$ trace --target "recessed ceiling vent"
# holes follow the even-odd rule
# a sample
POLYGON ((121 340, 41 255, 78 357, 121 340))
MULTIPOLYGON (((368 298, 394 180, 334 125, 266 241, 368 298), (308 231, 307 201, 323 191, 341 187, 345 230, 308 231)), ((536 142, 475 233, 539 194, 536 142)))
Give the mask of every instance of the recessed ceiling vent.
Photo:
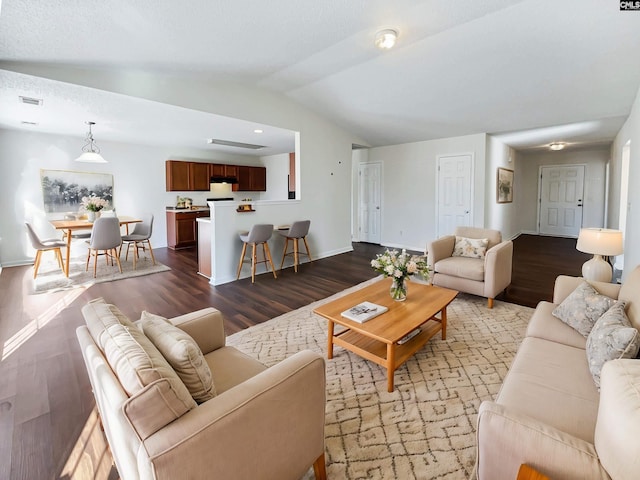
POLYGON ((21 124, 24 125, 33 126, 37 126, 38 124, 37 122, 27 121, 21 121, 21 124))
POLYGON ((233 147, 240 148, 251 149, 255 150, 265 148, 265 146, 261 145, 244 143, 224 140, 220 139, 208 139, 207 142, 208 144, 212 144, 233 147))
POLYGON ((44 100, 40 99, 31 97, 19 96, 19 98, 20 102, 29 105, 38 106, 42 106, 44 100))

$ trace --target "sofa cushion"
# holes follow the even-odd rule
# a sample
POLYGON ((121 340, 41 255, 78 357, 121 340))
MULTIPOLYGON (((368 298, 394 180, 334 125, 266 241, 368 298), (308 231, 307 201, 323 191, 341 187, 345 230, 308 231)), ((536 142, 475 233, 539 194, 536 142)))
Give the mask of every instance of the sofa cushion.
POLYGON ((602 369, 601 380, 600 403, 595 434, 595 445, 600 461, 612 478, 618 480, 630 480, 638 478, 640 470, 640 444, 637 440, 637 429, 633 427, 640 424, 640 361, 628 359, 608 361, 602 369))
POLYGON ((435 271, 438 273, 482 282, 484 279, 485 270, 484 269, 484 260, 482 259, 465 257, 449 257, 438 261, 435 265, 435 271))
POLYGON ((528 324, 526 335, 528 337, 535 337, 555 342, 582 349, 586 348, 586 338, 576 330, 553 315, 552 312, 557 306, 556 304, 544 301, 538 302, 538 304, 528 324))
MULTIPOLYGON (((165 380, 169 387, 157 393, 156 401, 164 406, 166 414, 164 418, 167 423, 179 417, 197 405, 176 373, 149 339, 120 312, 114 305, 110 305, 100 299, 84 306, 82 312, 90 332, 122 386, 129 396, 133 396, 158 380, 165 380)), ((136 430, 147 431, 147 426, 140 424, 144 419, 128 418, 136 430)))
POLYGON ((526 415, 550 426, 591 443, 593 442, 599 399, 599 395, 587 365, 585 350, 533 337, 526 337, 520 346, 514 361, 507 374, 496 401, 517 413, 526 415))
POLYGON ((553 310, 552 314, 578 331, 586 338, 589 334, 595 323, 615 302, 615 300, 607 296, 599 294, 594 288, 585 281, 583 281, 560 305, 553 310))
POLYGON ((634 328, 640 330, 640 299, 638 293, 640 290, 640 266, 639 266, 629 273, 621 287, 618 298, 627 302, 626 312, 629 320, 634 328))
POLYGON ((143 310, 140 323, 144 333, 158 349, 174 369, 189 391, 194 400, 199 403, 207 401, 216 395, 211 372, 200 349, 192 337, 182 330, 174 325, 165 318, 143 310))
POLYGON ((640 347, 640 336, 638 330, 632 327, 625 313, 625 301, 619 301, 598 319, 587 339, 586 350, 589 367, 596 385, 600 387, 600 375, 603 365, 610 360, 626 358, 635 358, 640 347))
POLYGON ((474 258, 484 258, 485 256, 488 244, 488 239, 486 238, 479 239, 456 236, 454 248, 452 256, 474 258))

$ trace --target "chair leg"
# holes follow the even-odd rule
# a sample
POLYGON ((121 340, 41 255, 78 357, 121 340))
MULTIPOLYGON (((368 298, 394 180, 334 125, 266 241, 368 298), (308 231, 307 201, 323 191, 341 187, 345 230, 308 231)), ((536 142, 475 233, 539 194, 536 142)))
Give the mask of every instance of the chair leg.
POLYGON ((256 243, 252 243, 252 254, 251 275, 251 282, 254 283, 255 281, 255 275, 257 258, 256 245, 256 243))
POLYGON ((285 237, 285 244, 284 248, 283 253, 281 264, 279 269, 282 270, 284 262, 287 252, 289 240, 289 237, 285 237))
POLYGON ((494 299, 492 298, 488 298, 488 309, 492 309, 494 304, 494 299))
POLYGON ((111 251, 113 251, 120 273, 122 273, 122 269, 119 255, 117 255, 117 249, 115 248, 111 251))
POLYGON ((133 256, 132 254, 133 260, 133 268, 135 271, 137 267, 138 251, 138 246, 137 242, 133 242, 133 256))
POLYGON ((36 253, 36 257, 34 261, 34 271, 33 278, 35 279, 37 276, 38 269, 41 261, 42 250, 37 250, 36 253))
POLYGON ((243 246, 239 263, 237 273, 237 279, 239 279, 246 251, 247 245, 247 244, 243 242, 243 246))
MULTIPOLYGON (((152 248, 150 242, 151 241, 147 239, 146 242, 148 246, 150 255, 152 259, 152 264, 155 265, 156 265, 156 263, 152 248)), ((144 241, 143 243, 143 249, 144 247, 144 241)))
POLYGON ((266 254, 269 261, 271 265, 273 275, 277 280, 277 277, 274 264, 272 259, 269 247, 266 241, 263 248, 266 248, 266 254))
POLYGON ((94 278, 96 278, 97 274, 97 267, 98 257, 99 251, 95 250, 94 253, 94 278))
POLYGON ((85 271, 88 271, 89 265, 89 263, 90 257, 92 253, 92 249, 90 248, 89 247, 88 251, 86 263, 86 266, 85 271))
POLYGON ((319 457, 317 458, 313 465, 315 477, 316 480, 327 480, 326 472, 325 455, 324 453, 319 457))
POLYGON ((310 262, 312 262, 312 260, 309 248, 307 242, 306 237, 307 236, 303 237, 304 244, 307 252, 307 256, 308 256, 310 262))

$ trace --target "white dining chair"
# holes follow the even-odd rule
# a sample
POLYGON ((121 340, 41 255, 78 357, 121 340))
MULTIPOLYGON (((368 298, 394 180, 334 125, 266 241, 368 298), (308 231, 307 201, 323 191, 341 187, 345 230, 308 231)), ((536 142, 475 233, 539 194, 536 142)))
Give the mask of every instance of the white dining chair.
POLYGON ((97 274, 97 260, 99 255, 104 255, 107 263, 113 265, 113 259, 117 260, 116 261, 121 274, 122 270, 118 250, 121 245, 120 223, 118 217, 101 217, 94 220, 91 236, 89 240, 89 247, 86 265, 86 269, 88 272, 89 262, 92 255, 94 256, 94 279, 97 274))
POLYGON ((34 261, 34 269, 33 278, 36 279, 41 260, 42 253, 45 251, 53 250, 60 266, 64 273, 64 265, 61 252, 61 248, 66 248, 66 243, 62 240, 55 238, 41 240, 30 223, 25 222, 29 238, 32 246, 36 251, 36 257, 34 261))

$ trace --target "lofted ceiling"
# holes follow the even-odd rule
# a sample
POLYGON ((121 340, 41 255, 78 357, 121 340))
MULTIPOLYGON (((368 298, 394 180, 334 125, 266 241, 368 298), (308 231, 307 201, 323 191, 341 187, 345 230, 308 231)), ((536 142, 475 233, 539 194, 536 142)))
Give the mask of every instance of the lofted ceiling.
POLYGON ((16 73, 21 65, 53 65, 121 71, 140 71, 237 83, 282 94, 327 117, 373 147, 478 133, 491 133, 518 149, 539 149, 555 140, 578 146, 609 144, 624 122, 640 86, 640 12, 623 12, 614 0, 315 0, 234 1, 191 0, 187 3, 164 0, 61 1, 3 0, 0 6, 0 128, 28 128, 84 136, 84 120, 104 121, 93 130, 96 138, 129 141, 127 134, 141 143, 160 144, 169 140, 199 149, 214 129, 238 142, 268 144, 273 149, 261 154, 290 151, 292 133, 222 117, 16 73), (20 91, 45 96, 45 119, 37 126, 23 126, 15 102, 20 91), (400 32, 396 47, 389 51, 378 51, 372 42, 376 31, 392 27, 400 32), (266 130, 258 139, 253 128, 266 130))

